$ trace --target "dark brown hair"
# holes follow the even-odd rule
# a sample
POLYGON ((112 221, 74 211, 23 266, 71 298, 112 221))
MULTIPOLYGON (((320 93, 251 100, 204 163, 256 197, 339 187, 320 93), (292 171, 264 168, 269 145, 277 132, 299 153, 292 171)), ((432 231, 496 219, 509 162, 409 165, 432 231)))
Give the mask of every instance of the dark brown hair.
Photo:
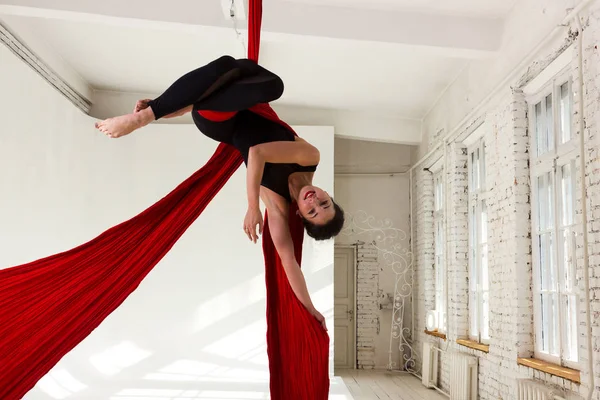
POLYGON ((331 199, 335 213, 332 219, 326 223, 321 225, 314 224, 302 216, 303 223, 308 235, 316 240, 327 240, 332 238, 339 234, 343 227, 344 226, 345 218, 343 209, 331 199))

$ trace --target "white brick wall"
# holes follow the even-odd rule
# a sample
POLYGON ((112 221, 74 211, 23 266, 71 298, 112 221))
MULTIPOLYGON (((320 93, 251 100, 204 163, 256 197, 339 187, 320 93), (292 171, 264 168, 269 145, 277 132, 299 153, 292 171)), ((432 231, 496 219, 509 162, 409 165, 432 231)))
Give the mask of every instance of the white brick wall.
POLYGON ((467 164, 468 160, 467 149, 459 144, 453 143, 447 152, 448 160, 447 171, 448 191, 446 199, 449 208, 448 229, 448 273, 449 317, 454 323, 449 326, 449 335, 462 338, 468 334, 468 244, 469 233, 468 228, 468 175, 467 164))
MULTIPOLYGON (((533 329, 531 222, 528 119, 526 100, 516 84, 521 81, 517 79, 492 99, 482 115, 475 115, 465 126, 482 117, 492 126, 485 136, 487 169, 490 291, 490 331, 491 341, 489 354, 467 349, 456 344, 456 339, 468 336, 468 255, 466 155, 460 143, 450 143, 446 150, 448 216, 445 221, 448 225, 448 262, 449 306, 447 342, 424 335, 426 311, 434 308, 433 261, 433 199, 431 175, 420 168, 413 170, 413 234, 415 257, 415 288, 416 332, 415 349, 420 356, 424 339, 438 341, 441 347, 476 355, 479 359, 479 399, 516 399, 516 379, 529 377, 562 387, 574 398, 588 393, 589 380, 586 359, 584 293, 581 291, 580 320, 579 326, 582 385, 577 385, 560 378, 517 365, 516 357, 532 357, 534 344, 533 329)), ((600 54, 597 47, 600 41, 600 10, 590 11, 589 25, 584 33, 584 55, 586 170, 590 264, 590 280, 595 372, 597 390, 593 399, 600 399, 600 98, 600 54)), ((440 387, 448 391, 450 365, 444 356, 441 361, 440 387)), ((572 49, 572 70, 575 88, 577 88, 577 53, 572 49)), ((577 273, 580 289, 583 289, 582 252, 580 248, 577 273)), ((426 137, 435 137, 436 130, 431 130, 426 137)), ((556 48, 547 48, 547 54, 555 53, 556 48)), ((460 136, 469 128, 465 128, 455 136, 460 136)), ((430 163, 442 153, 431 157, 430 163)), ((579 236, 579 248, 583 244, 579 236)))
MULTIPOLYGON (((435 308, 434 267, 434 250, 433 246, 434 230, 433 212, 434 208, 433 195, 433 178, 432 174, 420 168, 414 171, 413 182, 413 204, 414 276, 413 285, 415 317, 415 336, 413 347, 417 354, 415 358, 415 368, 420 369, 422 361, 421 357, 423 342, 428 339, 424 332, 426 327, 425 320, 426 313, 435 308)), ((436 154, 431 159, 439 158, 440 154, 436 154)))
MULTIPOLYGON (((589 267, 591 308, 592 334, 593 357, 595 368, 595 399, 600 399, 600 278, 600 233, 600 158, 599 147, 600 143, 598 118, 600 117, 600 71, 599 66, 600 60, 598 46, 600 39, 600 6, 596 5, 590 13, 587 28, 586 26, 583 39, 584 113, 585 161, 585 184, 587 188, 588 234, 589 267)), ((581 354, 587 364, 587 343, 582 336, 585 326, 585 304, 582 299, 580 306, 580 348, 581 354)), ((580 288, 583 289, 583 267, 581 258, 582 254, 581 248, 578 252, 578 267, 577 276, 580 288)), ((578 65, 575 52, 572 64, 575 86, 578 81, 578 65)), ((584 383, 589 382, 589 371, 582 369, 582 379, 584 383)), ((575 122, 579 122, 580 115, 576 115, 575 122)), ((578 191, 578 205, 582 201, 578 191)), ((582 241, 578 240, 578 248, 583 245, 582 241)), ((578 188, 581 185, 578 172, 578 188)), ((587 390, 587 386, 582 385, 582 389, 587 390)), ((578 107, 578 100, 576 96, 576 107, 578 107)))
POLYGON ((357 361, 359 369, 372 369, 376 366, 375 357, 375 350, 376 352, 375 339, 378 334, 379 318, 378 304, 379 272, 378 252, 372 244, 364 243, 359 243, 357 254, 357 324, 357 361))
MULTIPOLYGON (((448 274, 449 323, 447 337, 452 338, 463 338, 468 336, 468 208, 468 190, 467 149, 459 144, 453 143, 447 148, 446 172, 447 186, 446 201, 448 206, 447 227, 447 242, 448 274)), ((441 386, 444 390, 449 391, 450 377, 449 373, 451 369, 449 357, 442 355, 440 380, 441 386)))
POLYGON ((487 144, 487 169, 489 246, 490 296, 490 335, 493 339, 490 346, 490 352, 488 357, 490 369, 482 368, 482 398, 496 398, 501 395, 507 398, 516 398, 514 383, 517 357, 527 357, 532 355, 533 345, 532 333, 533 313, 531 278, 530 204, 528 195, 529 189, 529 174, 528 163, 529 141, 527 134, 526 104, 523 95, 517 90, 507 95, 500 108, 491 115, 492 130, 485 139, 487 144))

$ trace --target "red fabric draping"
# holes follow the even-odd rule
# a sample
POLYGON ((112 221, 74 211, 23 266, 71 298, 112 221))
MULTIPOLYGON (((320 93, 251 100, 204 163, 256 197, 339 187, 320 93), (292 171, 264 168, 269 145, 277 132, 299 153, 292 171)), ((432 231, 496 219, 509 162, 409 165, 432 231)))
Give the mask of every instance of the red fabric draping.
POLYGON ((262 0, 249 0, 248 29, 248 58, 258 63, 261 40, 260 40, 262 20, 262 0))
POLYGON ((199 110, 198 113, 203 117, 208 120, 215 122, 222 122, 230 119, 234 117, 237 113, 237 111, 229 112, 223 112, 207 110, 199 110))
MULTIPOLYGON (((207 164, 162 199, 138 215, 106 231, 88 242, 68 251, 22 265, 0 270, 0 400, 21 399, 59 360, 85 338, 132 293, 199 215, 242 163, 241 155, 232 147, 221 143, 207 164)), ((276 400, 319 400, 328 398, 329 382, 328 368, 329 336, 306 310, 293 293, 273 244, 268 227, 268 215, 265 215, 265 228, 262 239, 266 274, 267 298, 267 341, 269 361, 271 399, 276 400)), ((250 0, 248 58, 258 61, 262 7, 262 0, 250 0)), ((297 258, 301 261, 303 229, 292 204, 290 211, 290 226, 297 258)), ((285 125, 266 103, 250 109, 255 113, 285 125)))

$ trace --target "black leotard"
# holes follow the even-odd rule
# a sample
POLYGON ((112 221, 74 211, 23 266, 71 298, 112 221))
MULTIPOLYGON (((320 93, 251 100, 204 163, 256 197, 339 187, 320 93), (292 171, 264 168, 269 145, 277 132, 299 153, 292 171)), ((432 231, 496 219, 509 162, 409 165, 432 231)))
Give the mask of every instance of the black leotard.
MULTIPOLYGON (((260 116, 247 109, 259 103, 267 103, 279 98, 283 92, 283 82, 278 76, 249 60, 245 59, 237 60, 228 56, 224 56, 179 78, 159 97, 149 102, 157 120, 167 115, 193 104, 193 120, 201 132, 216 141, 230 144, 240 151, 247 166, 249 148, 260 143, 279 141, 294 141, 295 135, 283 126, 260 116), (211 121, 199 113, 206 110, 225 112, 235 112, 229 119, 219 122, 211 121)), ((289 175, 295 172, 314 172, 317 166, 302 166, 298 164, 266 163, 263 174, 261 185, 280 195, 289 202, 291 198, 289 193, 288 182, 289 175)))

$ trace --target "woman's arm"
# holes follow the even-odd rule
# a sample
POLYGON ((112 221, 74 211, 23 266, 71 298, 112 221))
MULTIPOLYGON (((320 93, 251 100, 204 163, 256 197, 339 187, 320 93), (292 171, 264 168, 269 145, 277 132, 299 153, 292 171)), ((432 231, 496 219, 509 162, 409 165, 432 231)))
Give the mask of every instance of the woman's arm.
MULTIPOLYGON (((187 113, 192 111, 194 105, 190 105, 173 113, 167 115, 162 118, 172 118, 181 116, 187 113)), ((144 99, 142 100, 138 100, 138 101, 135 106, 134 109, 133 113, 136 113, 149 107, 148 103, 153 100, 149 99, 144 99)))
POLYGON ((302 140, 297 141, 284 141, 270 142, 252 146, 249 151, 247 170, 247 189, 248 205, 249 209, 254 209, 258 208, 259 202, 260 184, 262 179, 264 168, 266 162, 275 163, 295 163, 306 166, 319 164, 320 154, 317 148, 302 140))
POLYGON ((254 146, 249 149, 246 181, 247 187, 247 193, 248 207, 254 209, 259 207, 260 183, 261 183, 266 161, 262 153, 256 148, 259 146, 254 146))
POLYGON ((294 141, 280 141, 264 143, 251 147, 250 154, 260 158, 265 162, 274 163, 296 163, 305 166, 309 166, 318 164, 320 160, 320 154, 317 148, 304 140, 298 140, 294 141))
POLYGON ((250 240, 256 243, 258 239, 258 234, 262 234, 263 220, 259 205, 260 185, 263 174, 265 162, 263 158, 258 154, 256 154, 250 149, 248 160, 246 182, 248 207, 244 222, 243 228, 250 240), (257 235, 256 228, 258 225, 258 233, 257 235))
POLYGON ((273 242, 281 260, 289 282, 296 296, 312 315, 320 315, 312 303, 306 284, 304 276, 295 258, 293 242, 289 229, 287 216, 280 212, 277 211, 269 213, 268 223, 273 242))
POLYGON ((260 187, 266 162, 275 163, 295 163, 306 166, 319 164, 320 154, 316 148, 305 141, 301 139, 296 141, 284 141, 270 142, 252 146, 249 150, 246 181, 248 208, 244 222, 244 230, 250 239, 256 243, 258 236, 256 232, 256 228, 257 224, 261 234, 263 222, 259 207, 259 203, 260 187))

